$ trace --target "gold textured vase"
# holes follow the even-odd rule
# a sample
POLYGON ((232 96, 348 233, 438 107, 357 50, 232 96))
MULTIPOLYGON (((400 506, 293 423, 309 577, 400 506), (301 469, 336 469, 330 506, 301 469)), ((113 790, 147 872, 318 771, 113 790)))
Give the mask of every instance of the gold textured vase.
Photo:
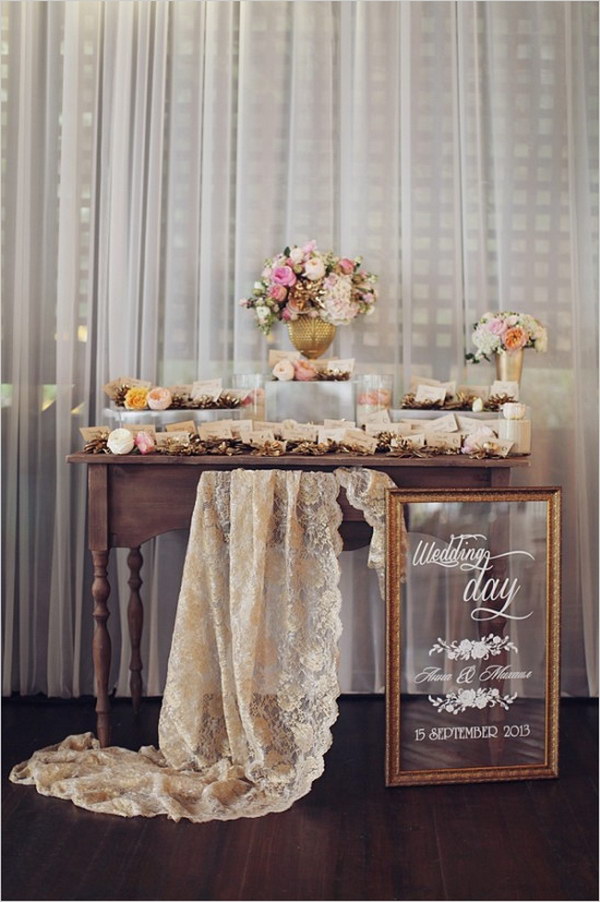
POLYGON ((496 375, 498 380, 503 381, 515 381, 519 383, 521 379, 524 355, 523 348, 515 351, 507 352, 496 354, 495 363, 496 361, 496 375))
POLYGON ((304 315, 295 320, 288 323, 288 331, 290 339, 295 348, 306 358, 315 359, 322 355, 328 348, 333 341, 337 327, 318 318, 314 318, 304 315))

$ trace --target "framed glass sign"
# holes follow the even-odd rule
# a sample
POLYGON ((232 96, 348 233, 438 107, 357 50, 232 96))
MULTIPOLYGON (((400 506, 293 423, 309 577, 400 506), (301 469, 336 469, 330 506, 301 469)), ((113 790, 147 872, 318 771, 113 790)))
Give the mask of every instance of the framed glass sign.
POLYGON ((518 488, 510 489, 387 490, 387 553, 386 781, 388 786, 557 777, 558 771, 560 540, 560 488, 518 488))

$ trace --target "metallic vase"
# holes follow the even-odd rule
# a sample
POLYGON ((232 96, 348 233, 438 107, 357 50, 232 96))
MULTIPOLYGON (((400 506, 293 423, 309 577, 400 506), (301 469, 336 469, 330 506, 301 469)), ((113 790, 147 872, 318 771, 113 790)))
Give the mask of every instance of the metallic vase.
POLYGON ((322 355, 328 348, 333 341, 337 327, 318 318, 314 318, 304 315, 295 320, 288 323, 288 331, 290 339, 295 348, 306 358, 315 359, 322 355))
POLYGON ((497 380, 504 381, 512 381, 520 383, 522 372, 524 351, 521 349, 515 351, 496 354, 495 360, 496 366, 496 374, 497 380))

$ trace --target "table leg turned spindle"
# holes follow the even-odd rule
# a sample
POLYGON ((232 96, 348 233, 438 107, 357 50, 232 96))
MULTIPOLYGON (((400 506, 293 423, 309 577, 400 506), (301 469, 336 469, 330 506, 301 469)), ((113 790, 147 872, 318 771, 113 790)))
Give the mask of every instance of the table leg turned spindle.
POLYGON ((108 550, 92 551, 94 571, 94 578, 92 586, 92 594, 94 602, 93 616, 95 621, 95 627, 93 639, 93 656, 96 690, 97 735, 101 746, 106 748, 110 743, 110 704, 108 692, 108 687, 111 657, 111 641, 107 626, 107 621, 110 614, 107 603, 110 592, 110 586, 107 576, 108 550))
POLYGON ((139 546, 130 549, 127 561, 130 573, 128 583, 131 590, 128 607, 128 622, 131 646, 130 671, 130 688, 134 713, 138 713, 140 709, 142 693, 142 661, 140 651, 140 647, 143 625, 143 606, 139 592, 142 582, 140 575, 143 559, 139 546))

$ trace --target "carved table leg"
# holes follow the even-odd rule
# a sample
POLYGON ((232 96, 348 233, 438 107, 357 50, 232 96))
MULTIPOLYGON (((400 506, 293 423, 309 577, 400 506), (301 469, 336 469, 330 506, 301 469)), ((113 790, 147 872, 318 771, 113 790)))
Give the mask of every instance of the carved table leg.
POLYGON ((94 578, 92 586, 92 594, 94 602, 93 616, 95 621, 95 627, 93 639, 93 657, 96 695, 97 733, 102 748, 108 746, 110 742, 110 704, 108 692, 108 686, 111 657, 111 642, 107 626, 107 621, 110 614, 107 603, 110 592, 110 585, 107 578, 108 550, 93 550, 92 554, 94 569, 94 578))
POLYGON ((134 713, 138 713, 141 705, 142 689, 142 662, 140 652, 140 647, 143 625, 143 606, 139 592, 142 582, 139 574, 143 563, 143 559, 139 547, 131 548, 127 559, 130 575, 128 582, 131 590, 128 607, 128 622, 131 646, 130 671, 130 687, 134 713))

